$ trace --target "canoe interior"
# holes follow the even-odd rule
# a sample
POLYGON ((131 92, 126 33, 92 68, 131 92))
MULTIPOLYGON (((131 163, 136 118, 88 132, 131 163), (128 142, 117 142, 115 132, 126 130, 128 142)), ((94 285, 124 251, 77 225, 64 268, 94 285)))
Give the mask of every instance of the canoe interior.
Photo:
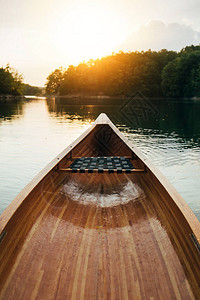
MULTIPOLYGON (((200 257, 199 252, 191 237, 191 228, 165 189, 151 172, 136 174, 97 174, 81 174, 61 173, 55 168, 48 174, 40 182, 23 201, 7 224, 4 229, 5 234, 0 243, 0 299, 175 299, 198 299, 200 292, 200 257)), ((60 163, 60 167, 67 168, 71 163, 70 156, 130 156, 133 164, 136 168, 143 168, 144 164, 140 159, 132 155, 131 149, 110 129, 109 125, 97 125, 92 132, 77 145, 60 163)))

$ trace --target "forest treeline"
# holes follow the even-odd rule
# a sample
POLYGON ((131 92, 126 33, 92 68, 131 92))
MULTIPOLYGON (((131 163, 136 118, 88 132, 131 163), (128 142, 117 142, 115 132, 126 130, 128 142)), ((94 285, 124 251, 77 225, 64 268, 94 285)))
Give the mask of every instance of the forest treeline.
POLYGON ((4 94, 16 96, 21 95, 32 95, 41 94, 42 90, 42 88, 37 87, 27 84, 23 83, 23 78, 22 74, 19 74, 15 69, 11 68, 8 63, 8 65, 4 68, 0 68, 0 95, 6 95, 4 94))
POLYGON ((126 96, 130 95, 136 91, 139 91, 148 97, 189 97, 200 96, 200 46, 192 46, 186 47, 179 52, 169 51, 164 49, 158 52, 152 51, 131 52, 125 53, 121 51, 100 59, 93 60, 91 59, 87 62, 83 62, 76 66, 70 65, 66 70, 62 67, 54 71, 47 77, 46 88, 46 94, 53 94, 65 95, 76 94, 97 95, 120 96, 126 96))

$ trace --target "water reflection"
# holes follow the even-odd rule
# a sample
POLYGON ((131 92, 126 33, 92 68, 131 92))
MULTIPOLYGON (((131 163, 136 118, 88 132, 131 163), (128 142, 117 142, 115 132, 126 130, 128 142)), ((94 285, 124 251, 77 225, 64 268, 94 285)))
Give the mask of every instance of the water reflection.
POLYGON ((0 122, 2 122, 6 120, 12 120, 12 118, 14 118, 19 117, 23 115, 23 110, 24 102, 25 101, 16 99, 12 100, 1 100, 0 98, 0 122))
MULTIPOLYGON (((150 112, 154 112, 154 115, 149 115, 145 114, 141 117, 136 119, 136 115, 126 111, 121 113, 120 109, 128 102, 124 99, 86 99, 82 100, 78 99, 61 98, 59 99, 51 99, 47 100, 49 112, 56 117, 61 117, 61 116, 72 119, 77 118, 77 119, 94 121, 101 112, 105 112, 114 123, 124 127, 124 131, 132 130, 136 130, 140 133, 147 135, 152 134, 164 133, 163 139, 168 135, 175 134, 186 140, 191 142, 191 144, 196 143, 200 144, 200 124, 199 120, 200 110, 200 102, 191 100, 173 100, 151 99, 151 108, 150 112), (83 100, 86 103, 83 105, 83 100)), ((140 100, 135 101, 134 99, 131 99, 131 111, 138 110, 138 103, 140 100)), ((143 109, 147 110, 147 103, 143 109)), ((141 99, 141 106, 143 104, 141 99)))
POLYGON ((78 120, 82 122, 89 122, 94 121, 101 112, 105 112, 110 117, 113 122, 122 128, 127 133, 134 130, 145 135, 157 134, 164 133, 164 136, 160 135, 160 138, 166 138, 166 134, 179 136, 185 140, 190 141, 192 146, 194 143, 200 144, 200 124, 199 120, 200 110, 200 101, 186 100, 173 100, 151 99, 144 105, 143 100, 137 99, 137 103, 133 98, 128 103, 128 108, 131 107, 131 111, 138 111, 139 102, 143 109, 147 110, 147 105, 151 105, 150 111, 155 113, 151 117, 146 114, 136 120, 136 114, 124 110, 123 113, 119 110, 127 103, 127 99, 81 99, 77 98, 39 99, 33 99, 15 100, 0 100, 0 118, 1 122, 6 119, 12 120, 12 118, 19 117, 24 115, 24 109, 28 103, 41 102, 46 102, 49 113, 52 118, 59 118, 65 120, 78 120))

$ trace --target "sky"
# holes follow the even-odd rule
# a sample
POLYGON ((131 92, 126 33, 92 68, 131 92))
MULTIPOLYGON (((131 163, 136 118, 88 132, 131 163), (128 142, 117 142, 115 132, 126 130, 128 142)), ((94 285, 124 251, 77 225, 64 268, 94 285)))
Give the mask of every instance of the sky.
POLYGON ((192 44, 196 45, 200 44, 200 0, 134 0, 29 0, 0 0, 0 67, 5 67, 7 63, 23 75, 24 82, 36 86, 44 86, 47 76, 53 71, 61 66, 66 67, 71 64, 76 65, 82 61, 104 56, 120 50, 124 51, 159 50, 164 49, 180 51, 183 47, 192 44))

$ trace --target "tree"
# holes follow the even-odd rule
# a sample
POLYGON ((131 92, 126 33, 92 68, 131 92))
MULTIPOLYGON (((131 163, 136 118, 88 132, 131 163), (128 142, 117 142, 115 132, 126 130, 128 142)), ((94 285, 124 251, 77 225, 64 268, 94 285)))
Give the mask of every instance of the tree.
POLYGON ((169 97, 181 97, 181 92, 179 88, 179 81, 178 66, 180 58, 178 58, 168 63, 164 68, 162 72, 162 89, 164 96, 169 97))
POLYGON ((199 94, 200 68, 200 46, 193 46, 186 47, 178 53, 174 51, 170 51, 163 49, 157 52, 152 50, 137 52, 139 51, 125 53, 121 51, 102 58, 81 63, 77 66, 70 65, 64 72, 62 68, 57 69, 48 76, 45 90, 49 93, 58 93, 62 95, 78 93, 85 94, 101 94, 112 96, 128 96, 138 90, 148 97, 191 97, 199 94))
POLYGON ((76 69, 73 65, 70 65, 66 71, 64 72, 62 81, 61 82, 59 90, 59 93, 62 95, 73 93, 76 93, 78 90, 78 84, 77 86, 78 79, 76 69))
POLYGON ((40 95, 42 92, 42 88, 34 86, 32 86, 28 84, 23 84, 23 95, 40 95))
POLYGON ((61 66, 59 69, 57 69, 50 74, 47 78, 47 83, 45 85, 45 89, 47 94, 57 94, 59 90, 61 83, 63 79, 63 76, 64 70, 61 66))
POLYGON ((14 95, 21 95, 23 92, 23 86, 22 81, 23 83, 23 78, 22 74, 19 74, 18 71, 17 72, 14 68, 12 71, 13 80, 12 93, 14 95))
POLYGON ((197 68, 193 68, 191 74, 190 85, 191 83, 191 89, 193 90, 194 94, 194 96, 199 97, 200 97, 200 63, 195 67, 197 68))
POLYGON ((9 66, 9 64, 5 67, 7 68, 0 68, 0 94, 6 94, 17 95, 21 95, 23 90, 23 86, 22 81, 23 78, 21 74, 17 73, 19 72, 9 66))
POLYGON ((172 97, 190 97, 197 96, 198 91, 199 75, 200 57, 200 53, 199 49, 194 51, 184 51, 180 53, 180 56, 171 62, 163 69, 162 76, 162 85, 163 91, 165 96, 172 97))
POLYGON ((11 94, 12 90, 13 81, 13 77, 11 73, 8 70, 8 68, 0 68, 0 94, 11 94))

